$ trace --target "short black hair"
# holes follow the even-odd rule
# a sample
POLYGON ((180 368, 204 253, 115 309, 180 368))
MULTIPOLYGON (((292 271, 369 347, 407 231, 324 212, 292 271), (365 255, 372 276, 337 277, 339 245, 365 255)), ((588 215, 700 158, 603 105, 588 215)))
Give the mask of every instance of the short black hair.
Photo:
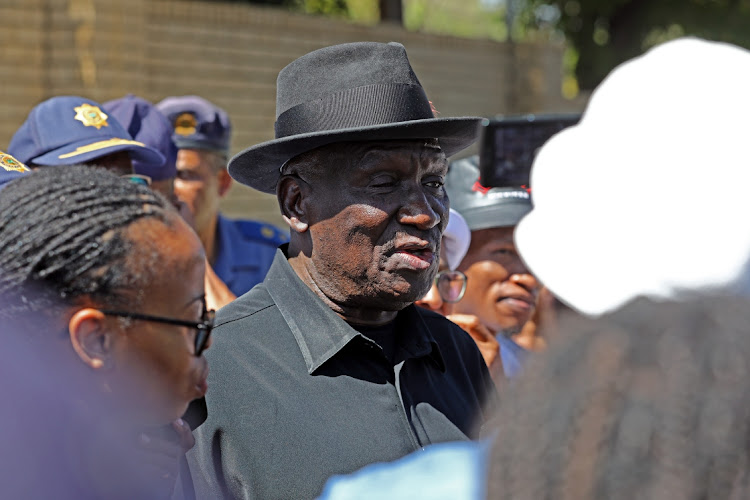
POLYGON ((84 296, 97 303, 118 306, 137 297, 144 278, 128 266, 127 258, 134 246, 124 233, 130 225, 143 218, 156 218, 169 226, 173 210, 167 200, 147 187, 133 183, 101 168, 78 165, 44 167, 5 186, 0 195, 0 314, 8 315, 44 310, 59 305, 74 305, 84 296))

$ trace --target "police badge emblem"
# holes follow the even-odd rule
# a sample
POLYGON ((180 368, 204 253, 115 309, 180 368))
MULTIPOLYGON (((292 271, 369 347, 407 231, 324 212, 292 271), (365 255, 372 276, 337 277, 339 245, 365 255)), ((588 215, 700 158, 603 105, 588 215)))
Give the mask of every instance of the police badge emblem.
POLYGON ((174 122, 174 129, 176 134, 184 136, 188 136, 194 134, 197 129, 197 121, 195 116, 191 113, 183 113, 177 116, 174 122))
POLYGON ((0 152, 0 166, 7 171, 28 172, 31 170, 28 167, 10 155, 1 151, 0 152))
POLYGON ((104 114, 99 107, 85 103, 80 106, 73 108, 76 112, 75 120, 82 122, 84 126, 92 126, 98 129, 108 126, 107 120, 108 115, 104 114))

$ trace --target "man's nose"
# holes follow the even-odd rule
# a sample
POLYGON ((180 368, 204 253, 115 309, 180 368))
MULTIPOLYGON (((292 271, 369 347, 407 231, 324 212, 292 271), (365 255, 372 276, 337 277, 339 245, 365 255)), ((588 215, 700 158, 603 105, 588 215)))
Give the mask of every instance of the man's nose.
POLYGON ((522 287, 535 296, 537 295, 540 287, 539 283, 535 277, 527 271, 516 273, 510 276, 509 280, 514 283, 522 287))
POLYGON ((398 214, 399 222, 403 224, 415 226, 423 230, 427 230, 432 228, 439 224, 443 215, 447 212, 447 207, 440 214, 438 209, 432 205, 425 194, 419 190, 414 190, 408 194, 398 214))
POLYGON ((417 305, 436 312, 440 312, 441 307, 443 306, 443 301, 437 289, 437 286, 433 283, 430 289, 424 297, 416 302, 417 305))

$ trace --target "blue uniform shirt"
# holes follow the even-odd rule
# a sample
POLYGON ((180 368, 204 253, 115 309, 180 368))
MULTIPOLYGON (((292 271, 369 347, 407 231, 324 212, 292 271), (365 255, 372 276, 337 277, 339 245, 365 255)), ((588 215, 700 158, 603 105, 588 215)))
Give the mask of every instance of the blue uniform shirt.
POLYGON ((288 241, 288 236, 277 228, 269 224, 247 220, 232 220, 219 215, 217 223, 216 245, 216 257, 213 267, 215 272, 233 293, 238 296, 244 294, 257 284, 262 282, 274 258, 278 246, 288 241))
POLYGON ((506 377, 511 378, 518 375, 530 352, 519 345, 509 338, 499 333, 496 337, 499 343, 501 356, 503 364, 504 373, 506 377))

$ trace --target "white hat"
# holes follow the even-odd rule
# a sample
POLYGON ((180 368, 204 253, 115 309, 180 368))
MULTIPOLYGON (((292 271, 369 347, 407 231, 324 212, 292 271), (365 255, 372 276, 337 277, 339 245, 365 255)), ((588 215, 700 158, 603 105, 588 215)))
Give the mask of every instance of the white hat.
POLYGON ((525 262, 556 296, 580 312, 596 315, 616 308, 638 295, 671 299, 687 293, 730 292, 750 295, 750 160, 750 52, 728 44, 686 38, 663 44, 615 69, 595 91, 579 125, 563 131, 543 146, 534 163, 531 178, 535 209, 516 227, 516 244, 525 262))
POLYGON ((443 250, 446 261, 451 270, 455 270, 458 266, 468 250, 471 239, 471 233, 465 219, 456 211, 450 208, 449 222, 443 233, 443 250))

